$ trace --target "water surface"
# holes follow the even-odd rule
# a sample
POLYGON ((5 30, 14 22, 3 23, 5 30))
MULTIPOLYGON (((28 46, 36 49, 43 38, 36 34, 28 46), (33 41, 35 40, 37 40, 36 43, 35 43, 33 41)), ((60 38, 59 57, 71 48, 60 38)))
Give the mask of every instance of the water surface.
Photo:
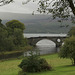
MULTIPOLYGON (((36 48, 35 49, 39 50, 39 51, 41 55, 44 54, 49 54, 58 52, 60 49, 58 48, 56 48, 56 44, 52 41, 47 39, 43 39, 39 41, 36 43, 36 48)), ((54 37, 59 36, 61 37, 62 35, 63 37, 67 35, 65 34, 24 34, 24 37, 30 38, 31 37, 35 37, 48 36, 53 37, 56 36, 54 37)))

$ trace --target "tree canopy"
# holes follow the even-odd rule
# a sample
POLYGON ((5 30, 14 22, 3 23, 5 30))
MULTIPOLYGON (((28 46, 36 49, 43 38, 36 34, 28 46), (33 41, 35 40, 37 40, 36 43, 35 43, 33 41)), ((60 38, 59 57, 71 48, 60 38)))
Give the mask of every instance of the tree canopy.
POLYGON ((13 30, 16 28, 18 28, 22 30, 22 32, 25 28, 24 24, 17 20, 12 20, 8 22, 7 21, 6 26, 12 29, 13 30))
POLYGON ((59 56, 62 58, 68 58, 72 59, 73 63, 74 66, 75 64, 75 26, 73 26, 68 33, 68 39, 67 37, 64 41, 63 47, 62 45, 60 49, 59 56))
POLYGON ((69 58, 73 60, 73 65, 75 65, 75 37, 73 36, 68 38, 64 41, 64 44, 61 48, 59 55, 61 58, 69 58))
POLYGON ((8 33, 8 36, 12 36, 13 37, 13 41, 16 46, 23 46, 24 44, 24 40, 23 31, 25 28, 24 24, 17 20, 12 20, 8 22, 7 21, 6 25, 8 33))
POLYGON ((17 20, 12 20, 8 22, 7 21, 6 25, 3 25, 0 20, 0 52, 7 51, 9 51, 16 50, 20 48, 20 49, 26 46, 27 45, 27 41, 24 37, 23 35, 23 31, 25 28, 24 24, 17 20))

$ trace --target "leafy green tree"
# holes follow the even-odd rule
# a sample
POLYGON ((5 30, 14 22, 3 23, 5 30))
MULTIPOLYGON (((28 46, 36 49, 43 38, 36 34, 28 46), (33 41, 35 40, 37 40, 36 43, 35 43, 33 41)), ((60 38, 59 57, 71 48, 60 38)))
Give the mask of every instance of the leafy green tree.
POLYGON ((5 37, 6 39, 8 34, 6 30, 0 27, 0 51, 4 51, 4 48, 5 44, 4 46, 5 40, 4 42, 5 39, 5 37))
POLYGON ((12 31, 13 32, 15 28, 18 28, 22 30, 22 32, 25 28, 24 24, 17 20, 12 20, 8 22, 7 21, 6 25, 9 29, 10 27, 12 31))
POLYGON ((40 58, 39 53, 36 51, 35 55, 33 50, 32 52, 31 50, 30 55, 31 56, 28 56, 24 59, 22 61, 19 66, 22 70, 24 72, 39 72, 43 71, 52 70, 52 67, 48 64, 46 60, 42 58, 40 58))
POLYGON ((75 36, 75 26, 73 27, 72 27, 68 33, 69 36, 73 36, 71 35, 75 36))
POLYGON ((4 39, 4 51, 10 51, 15 50, 15 45, 13 41, 13 37, 10 36, 4 39))
POLYGON ((23 46, 24 48, 27 44, 27 40, 24 38, 23 34, 23 31, 25 28, 24 24, 20 22, 17 20, 13 20, 6 23, 6 26, 1 23, 2 20, 0 20, 0 52, 7 51, 18 50, 19 47, 21 50, 21 46, 23 50, 23 46))
POLYGON ((6 27, 6 29, 8 32, 8 36, 12 36, 13 35, 13 31, 10 27, 6 27))
POLYGON ((16 48, 23 47, 27 44, 26 43, 25 39, 23 35, 23 32, 25 28, 24 24, 17 20, 12 20, 8 22, 7 21, 6 25, 8 33, 8 36, 12 36, 13 38, 13 42, 16 47, 16 48))
POLYGON ((23 33, 21 29, 15 28, 13 34, 14 40, 14 44, 17 46, 24 46, 25 45, 24 42, 24 38, 23 33))
POLYGON ((1 22, 3 21, 0 19, 0 27, 4 29, 6 28, 1 22))
POLYGON ((64 43, 64 44, 61 48, 60 53, 59 51, 59 56, 62 58, 69 58, 73 60, 73 65, 75 65, 75 37, 73 36, 68 38, 67 38, 64 43))
POLYGON ((14 50, 15 46, 13 42, 13 37, 9 36, 8 38, 8 31, 0 27, 0 52, 7 51, 9 51, 14 50))

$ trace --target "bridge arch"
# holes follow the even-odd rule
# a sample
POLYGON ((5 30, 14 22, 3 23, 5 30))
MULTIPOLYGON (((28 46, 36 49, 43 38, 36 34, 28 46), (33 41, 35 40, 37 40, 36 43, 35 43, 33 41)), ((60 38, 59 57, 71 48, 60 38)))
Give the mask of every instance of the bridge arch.
POLYGON ((36 43, 40 41, 45 39, 51 41, 56 44, 55 41, 47 38, 38 38, 40 39, 35 40, 34 45, 36 45, 36 43))
POLYGON ((43 39, 47 39, 52 41, 56 44, 56 48, 57 47, 61 46, 62 43, 64 38, 66 37, 32 37, 27 40, 29 40, 29 44, 35 46, 37 45, 35 44, 39 41, 43 39), (60 38, 60 42, 59 40, 60 38))
POLYGON ((54 45, 55 47, 56 43, 49 39, 42 39, 38 41, 37 41, 36 45, 54 45))

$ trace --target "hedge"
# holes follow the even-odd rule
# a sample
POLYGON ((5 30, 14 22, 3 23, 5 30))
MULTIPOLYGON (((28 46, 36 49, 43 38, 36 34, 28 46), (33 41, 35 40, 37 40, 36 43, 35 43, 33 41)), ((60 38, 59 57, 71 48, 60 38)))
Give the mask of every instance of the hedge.
POLYGON ((22 55, 23 55, 24 51, 16 51, 12 52, 6 52, 0 53, 0 59, 4 59, 13 58, 17 58, 22 55))

